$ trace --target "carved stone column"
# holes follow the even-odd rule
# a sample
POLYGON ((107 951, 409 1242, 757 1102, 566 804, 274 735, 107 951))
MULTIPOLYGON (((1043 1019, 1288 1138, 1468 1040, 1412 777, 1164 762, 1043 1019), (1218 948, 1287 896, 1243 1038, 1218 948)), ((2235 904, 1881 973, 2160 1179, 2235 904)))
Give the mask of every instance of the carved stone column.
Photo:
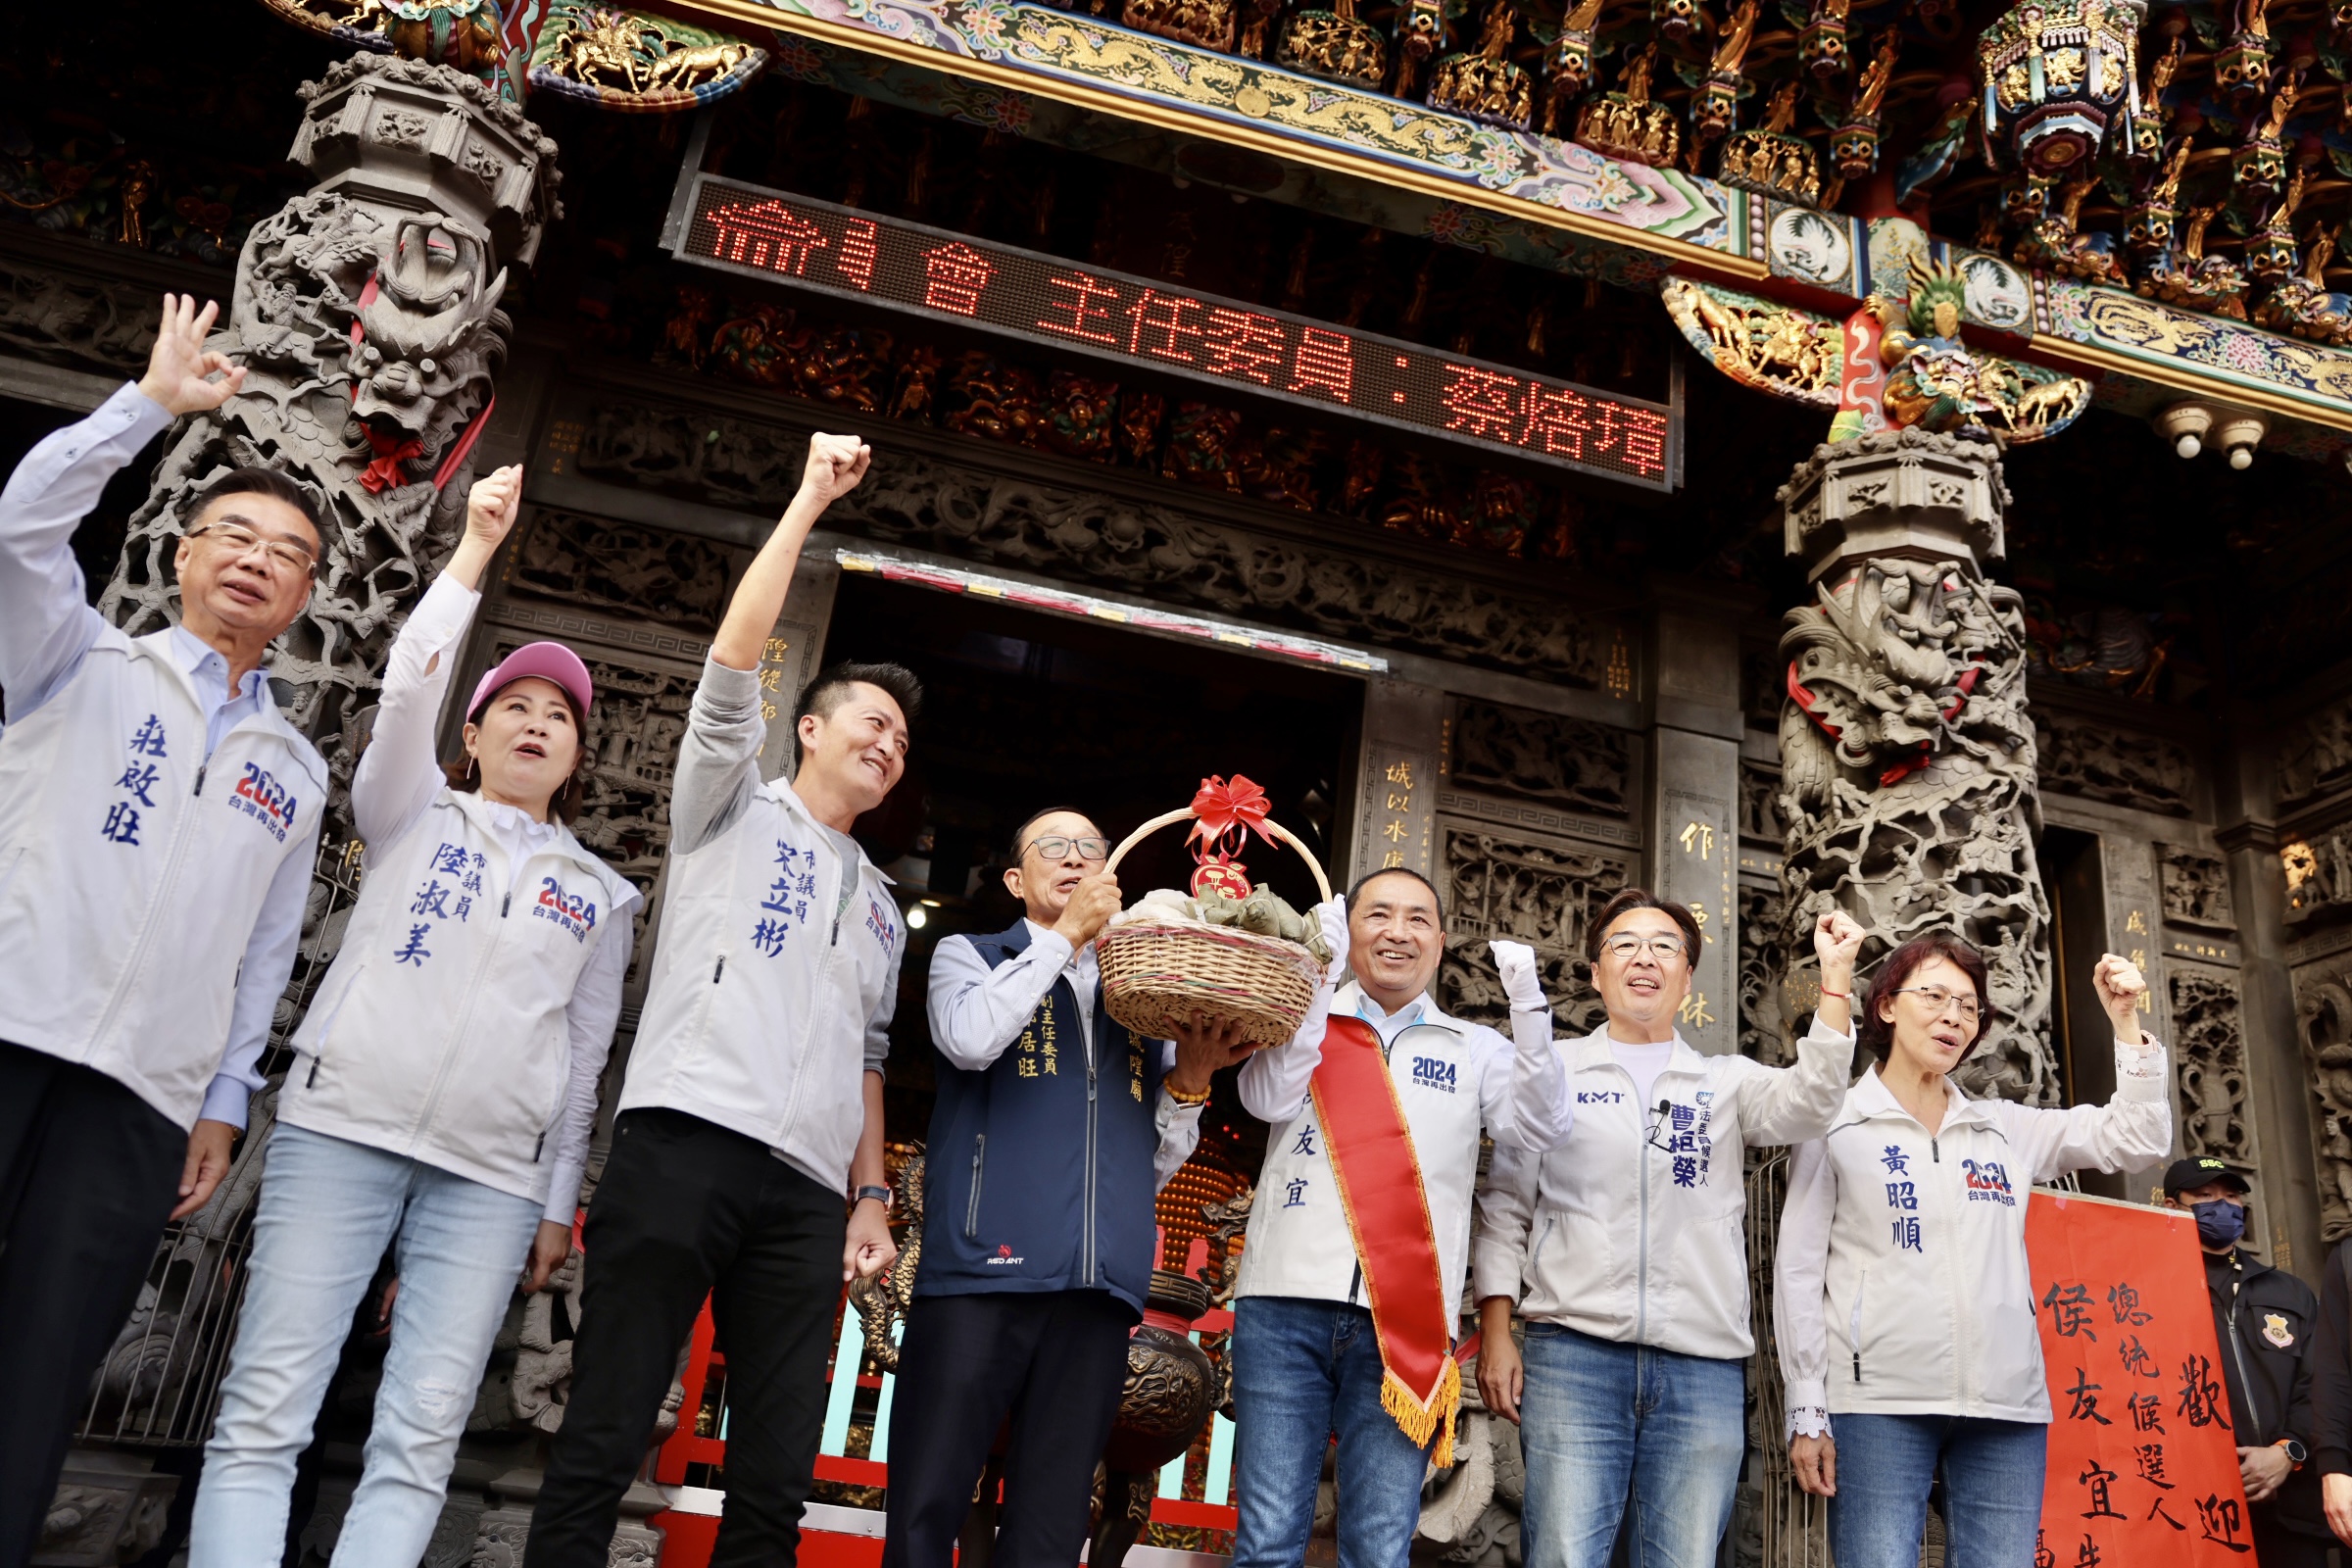
POLYGON ((347 781, 352 719, 371 699, 392 635, 461 525, 473 442, 487 416, 511 323, 497 306, 506 283, 502 263, 530 261, 545 222, 559 214, 555 144, 521 114, 475 80, 444 67, 364 52, 301 88, 309 108, 290 154, 318 183, 254 228, 241 253, 234 297, 211 344, 247 368, 245 387, 220 410, 177 424, 100 609, 134 634, 165 624, 175 587, 169 568, 188 497, 228 466, 276 466, 315 489, 326 516, 321 581, 311 605, 280 641, 273 674, 294 689, 290 711, 347 781))
MULTIPOLYGON (((1983 576, 1983 563, 2003 557, 2002 510, 2008 498, 1996 450, 1987 443, 1905 428, 1817 448, 1782 490, 1788 552, 1805 560, 1815 602, 1788 612, 1780 650, 1788 693, 1781 728, 1783 814, 1788 825, 1783 941, 1793 952, 1809 951, 1808 930, 1823 909, 1840 905, 1871 932, 1864 964, 1913 936, 1947 929, 1976 944, 1991 967, 1992 1016, 1985 1044, 1961 1070, 1973 1090, 2050 1104, 2061 1093, 2047 1033, 2051 991, 2050 911, 2034 856, 2039 824, 2034 730, 2026 710, 2025 652, 2020 596, 1983 576)), ((1790 973, 1787 1005, 1808 1012, 1819 989, 1809 965, 1790 973)))

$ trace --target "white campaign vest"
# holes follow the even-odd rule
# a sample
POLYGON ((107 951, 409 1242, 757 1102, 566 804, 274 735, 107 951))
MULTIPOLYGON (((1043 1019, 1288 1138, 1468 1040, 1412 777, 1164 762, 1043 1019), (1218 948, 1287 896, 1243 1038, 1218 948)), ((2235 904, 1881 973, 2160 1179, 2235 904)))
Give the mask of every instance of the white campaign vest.
MULTIPOLYGON (((1271 1135, 1249 1224, 1236 1297, 1288 1297, 1369 1305, 1350 1229, 1334 1181, 1322 1129, 1311 1097, 1302 1110, 1271 1135)), ((1419 1166, 1446 1291, 1447 1321, 1456 1317, 1466 1265, 1482 1126, 1478 1057, 1464 1026, 1449 1018, 1401 1029, 1388 1050, 1388 1063, 1419 1166)), ((1351 988, 1342 990, 1334 1013, 1344 1017, 1357 996, 1351 988)))
POLYGON ((814 1180, 843 1192, 863 1121, 863 1055, 868 1020, 889 997, 904 930, 888 878, 857 852, 855 887, 838 916, 842 858, 787 783, 772 781, 760 785, 735 822, 713 840, 669 861, 654 970, 617 1109, 667 1106, 760 1141, 814 1180))
POLYGON ((1637 1104, 1631 1076, 1615 1059, 1605 1025, 1582 1040, 1554 1044, 1568 1061, 1576 1121, 1567 1141, 1541 1157, 1499 1149, 1490 1180, 1514 1184, 1530 1217, 1526 1236, 1516 1247, 1482 1240, 1479 1269, 1481 1295, 1522 1293, 1518 1310, 1530 1320, 1556 1323, 1599 1339, 1720 1359, 1743 1358, 1753 1350, 1745 1233, 1744 1152, 1749 1145, 1779 1142, 1771 1116, 1801 1123, 1800 1138, 1828 1125, 1842 1098, 1851 1039, 1813 1031, 1799 1041, 1797 1067, 1781 1072, 1740 1055, 1701 1055, 1678 1036, 1645 1104, 1637 1104))
POLYGON ((310 858, 317 850, 328 774, 317 752, 268 700, 230 730, 206 760, 208 716, 192 680, 172 660, 169 628, 137 639, 105 627, 70 680, 47 702, 8 727, 0 756, 0 1040, 86 1065, 119 1081, 172 1121, 192 1129, 226 1047, 241 964, 272 880, 288 857, 310 858))
POLYGON ((277 1116, 292 1125, 408 1156, 537 1203, 546 1202, 570 1072, 569 1004, 594 950, 629 913, 636 891, 563 827, 515 871, 478 795, 446 788, 392 844, 368 847, 366 878, 336 958, 293 1042, 302 1057, 288 1073, 277 1116))
POLYGON ((2047 1422, 2051 1417, 2024 1237, 2028 1202, 2035 1174, 2000 1125, 1997 1105, 1967 1100, 1949 1113, 1933 1139, 1873 1076, 1850 1090, 1844 1112, 1825 1143, 1841 1190, 1824 1282, 1828 1407, 1836 1412, 1947 1413, 2023 1422, 2047 1422))
MULTIPOLYGON (((2164 1054, 2118 1047, 2116 1095, 2105 1104, 2050 1109, 1950 1095, 1947 1115, 1933 1136, 1899 1104, 1874 1069, 1851 1088, 1822 1146, 1836 1172, 1837 1198, 1823 1281, 1826 1407, 1836 1413, 1934 1413, 2031 1422, 2051 1420, 2025 1230, 2032 1185, 2082 1167, 2115 1170, 2153 1164, 2167 1157, 2173 1135, 2164 1054)), ((2082 1303, 2120 1344, 2132 1327, 2114 1321, 2110 1300, 2082 1303)), ((1813 1390, 1790 1389, 1811 1404, 1813 1390)))

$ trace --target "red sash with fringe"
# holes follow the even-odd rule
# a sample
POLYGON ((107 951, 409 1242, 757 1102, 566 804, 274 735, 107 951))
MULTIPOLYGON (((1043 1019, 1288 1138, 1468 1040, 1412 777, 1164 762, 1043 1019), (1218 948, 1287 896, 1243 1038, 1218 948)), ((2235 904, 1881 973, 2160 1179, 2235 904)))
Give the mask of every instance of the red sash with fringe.
POLYGON ((1446 1311, 1446 1294, 1417 1154, 1377 1035, 1361 1018, 1331 1016, 1309 1089, 1363 1275, 1384 1367, 1382 1404, 1408 1437, 1425 1449, 1437 1439, 1436 1464, 1450 1465, 1452 1418, 1459 1396, 1460 1365, 1449 1352, 1452 1335, 1446 1311))

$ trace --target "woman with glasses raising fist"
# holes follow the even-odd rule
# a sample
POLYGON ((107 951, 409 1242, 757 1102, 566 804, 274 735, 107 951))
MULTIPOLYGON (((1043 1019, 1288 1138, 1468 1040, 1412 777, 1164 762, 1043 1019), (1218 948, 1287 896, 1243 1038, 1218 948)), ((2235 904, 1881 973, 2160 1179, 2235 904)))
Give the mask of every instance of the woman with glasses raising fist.
POLYGON ((1743 1150, 1821 1137, 1845 1095, 1854 1046, 1849 1009, 1852 968, 1864 932, 1841 911, 1823 914, 1814 934, 1824 998, 1793 1067, 1773 1067, 1738 1054, 1700 1055, 1677 1032, 1703 934, 1690 908, 1630 889, 1612 899, 1592 925, 1588 951, 1608 1021, 1584 1040, 1561 1042, 1576 1108, 1568 1141, 1540 1157, 1497 1143, 1488 1185, 1480 1195, 1473 1271, 1483 1321, 1478 1382, 1488 1407, 1519 1423, 1527 1472, 1522 1543, 1526 1568, 1603 1568, 1624 1524, 1639 1540, 1633 1558, 1648 1568, 1700 1568, 1712 1564, 1732 1512, 1745 1442, 1743 1363, 1751 1352, 1744 1230, 1743 1150), (1514 1304, 1527 1321, 1524 1360, 1509 1332, 1514 1304))
POLYGON ((2116 1171, 2161 1163, 2172 1148, 2164 1052, 2137 1021, 2145 983, 2132 963, 2111 954, 2099 958, 2091 980, 2116 1034, 2116 1090, 2108 1104, 2057 1109, 1964 1098, 1948 1076, 1979 1043, 1987 1011, 1985 962, 1968 943, 1940 933, 1910 941, 1886 957, 1861 1015, 1861 1039, 1879 1060, 1848 1093, 1828 1134, 1794 1152, 1776 1258, 1775 1327, 1788 1399, 1789 1451, 1802 1490, 1829 1497, 1833 1551, 1839 1568, 1909 1568, 1918 1561, 1931 1483, 1942 1476, 1949 1568, 2028 1568, 2034 1562, 2042 1495, 2048 1403, 2024 1235, 2030 1187, 2082 1167, 2116 1171))

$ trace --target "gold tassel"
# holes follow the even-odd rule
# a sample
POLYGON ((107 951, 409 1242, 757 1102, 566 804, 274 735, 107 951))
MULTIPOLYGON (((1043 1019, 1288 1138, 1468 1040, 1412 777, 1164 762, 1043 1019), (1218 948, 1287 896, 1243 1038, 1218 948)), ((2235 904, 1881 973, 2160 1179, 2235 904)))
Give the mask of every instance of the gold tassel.
POLYGON ((1417 1447, 1429 1448, 1434 1439, 1437 1445, 1432 1461, 1440 1468, 1449 1468, 1453 1462, 1453 1418, 1460 1396, 1460 1363, 1449 1354, 1440 1384, 1426 1403, 1391 1371, 1383 1376, 1382 1406, 1417 1447))

